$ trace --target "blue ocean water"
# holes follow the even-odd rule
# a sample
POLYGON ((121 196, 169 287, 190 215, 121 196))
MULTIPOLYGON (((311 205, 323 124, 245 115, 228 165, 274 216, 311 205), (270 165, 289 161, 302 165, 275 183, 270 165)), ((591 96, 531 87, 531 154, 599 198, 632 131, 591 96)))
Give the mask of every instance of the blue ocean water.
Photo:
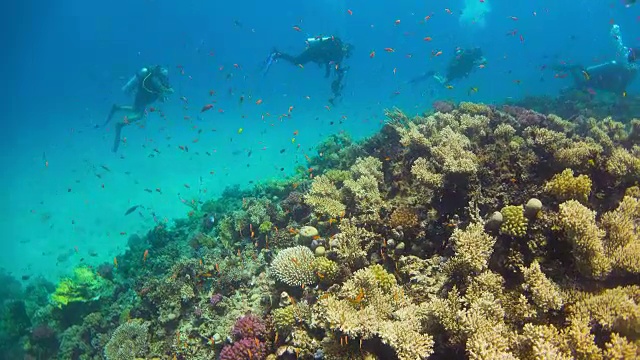
MULTIPOLYGON (((540 94, 554 95, 570 84, 570 79, 557 79, 547 66, 561 62, 590 65, 613 58, 616 51, 609 33, 612 23, 619 24, 628 46, 640 45, 640 7, 625 7, 622 1, 502 1, 498 0, 414 1, 323 1, 231 2, 149 0, 97 2, 71 0, 63 2, 27 1, 4 4, 1 34, 5 50, 1 70, 3 111, 1 139, 0 218, 0 266, 18 278, 42 275, 54 281, 80 263, 97 264, 109 260, 124 250, 128 234, 147 232, 159 220, 185 216, 190 209, 180 201, 213 197, 234 183, 245 187, 266 179, 291 175, 324 137, 345 131, 357 139, 375 133, 384 121, 383 109, 396 106, 417 114, 429 108, 435 99, 495 103, 540 94), (166 66, 175 92, 165 103, 153 105, 166 114, 165 119, 152 111, 140 126, 128 126, 122 131, 127 140, 116 154, 111 151, 113 128, 99 128, 113 103, 128 104, 131 100, 120 89, 141 67, 156 64, 166 66), (261 64, 273 48, 294 53, 303 51, 307 37, 335 35, 354 46, 342 100, 335 106, 329 105, 330 80, 323 77, 324 70, 310 64, 303 69, 279 61, 262 77, 261 64), (457 47, 481 47, 488 64, 448 88, 430 80, 413 87, 408 80, 427 71, 443 72, 457 47), (149 211, 125 215, 126 209, 139 204, 149 211), (200 112, 205 104, 215 104, 211 111, 200 112)), ((627 92, 638 93, 637 82, 627 92)))

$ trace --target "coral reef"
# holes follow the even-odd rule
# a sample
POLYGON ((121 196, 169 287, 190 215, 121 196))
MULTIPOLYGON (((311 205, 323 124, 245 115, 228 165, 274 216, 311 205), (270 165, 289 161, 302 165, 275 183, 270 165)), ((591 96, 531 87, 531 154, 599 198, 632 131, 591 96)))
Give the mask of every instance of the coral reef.
POLYGON ((583 99, 563 93, 564 102, 535 103, 558 115, 546 115, 523 107, 437 102, 434 111, 409 117, 397 108, 386 111, 388 121, 377 134, 356 143, 343 132, 329 137, 310 154, 292 177, 261 182, 246 190, 231 186, 217 199, 186 201, 191 215, 130 237, 127 250, 117 256, 118 266, 81 267, 55 285, 35 282, 23 292, 9 274, 0 274, 7 285, 0 294, 1 353, 9 358, 112 359, 316 359, 631 359, 640 355, 640 188, 640 121, 627 119, 629 112, 611 107, 619 123, 597 109, 580 109, 583 99), (151 253, 140 267, 144 251, 151 253))
POLYGON ((316 276, 314 272, 314 261, 315 257, 313 253, 308 247, 301 246, 289 248, 280 251, 273 260, 271 264, 271 271, 278 280, 290 286, 299 286, 310 285, 316 281, 316 276))

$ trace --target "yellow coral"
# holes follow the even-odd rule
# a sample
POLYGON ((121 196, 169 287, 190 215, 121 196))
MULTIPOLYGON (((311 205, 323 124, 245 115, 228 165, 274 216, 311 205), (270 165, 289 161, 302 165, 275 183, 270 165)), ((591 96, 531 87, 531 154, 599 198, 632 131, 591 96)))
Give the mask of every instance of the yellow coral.
POLYGON ((606 164, 607 172, 617 177, 640 177, 640 148, 636 145, 633 153, 624 148, 620 147, 614 148, 606 164))
POLYGON ((640 200, 629 196, 625 196, 616 210, 605 213, 601 218, 601 222, 607 234, 605 245, 605 251, 611 260, 614 267, 635 274, 640 274, 640 227, 637 225, 640 221, 640 200))
POLYGON ((546 312, 548 310, 558 310, 562 307, 564 302, 558 286, 549 279, 546 276, 542 271, 538 262, 536 260, 527 268, 522 269, 524 277, 523 289, 530 292, 533 301, 536 306, 546 312))
POLYGON ((572 142, 568 147, 559 149, 555 152, 554 157, 556 161, 565 166, 578 168, 587 165, 603 152, 603 147, 588 137, 585 141, 580 141, 572 142))
POLYGON ((384 203, 378 186, 383 183, 384 177, 381 170, 382 164, 378 159, 371 157, 365 158, 358 158, 355 164, 349 169, 352 173, 353 179, 348 179, 344 181, 344 187, 352 197, 358 211, 359 217, 362 221, 374 221, 379 220, 379 212, 384 203))
POLYGON ((465 230, 455 229, 450 238, 455 254, 444 266, 450 272, 461 272, 465 273, 472 272, 479 272, 487 268, 488 264, 488 260, 493 251, 493 246, 495 242, 495 238, 485 233, 483 224, 478 223, 471 223, 465 230))
POLYGON ((367 339, 378 337, 396 351, 398 358, 404 360, 426 359, 432 352, 433 340, 429 335, 421 332, 420 319, 417 315, 418 309, 403 292, 401 287, 396 284, 393 276, 377 265, 360 270, 354 273, 353 277, 346 281, 337 294, 332 294, 320 299, 315 309, 319 317, 331 330, 339 331, 352 339, 367 339))
POLYGON ((430 188, 442 188, 444 181, 444 176, 441 174, 439 174, 432 170, 426 159, 419 157, 414 162, 411 169, 411 173, 422 183, 426 185, 430 188))
POLYGON ((378 235, 356 226, 351 219, 343 219, 339 225, 340 232, 335 237, 336 247, 335 249, 339 258, 350 266, 356 264, 365 262, 368 250, 373 246, 374 242, 378 235))
POLYGON ((462 134, 455 132, 448 126, 441 130, 437 137, 437 145, 431 148, 432 154, 436 163, 440 164, 444 173, 467 174, 476 174, 479 164, 475 154, 467 149, 470 145, 469 139, 462 134))
POLYGON ((318 276, 320 278, 321 282, 331 284, 336 280, 339 274, 339 267, 337 263, 323 256, 315 258, 313 266, 314 270, 318 276))
POLYGON ((501 224, 500 231, 501 233, 517 237, 521 237, 525 236, 527 231, 528 221, 524 215, 524 210, 522 206, 510 205, 512 206, 505 206, 501 211, 503 218, 503 223, 501 224))
POLYGON ((467 102, 460 102, 458 106, 458 110, 462 112, 465 112, 471 114, 476 114, 487 115, 491 114, 491 110, 487 105, 479 103, 467 102))
POLYGON ((552 179, 545 184, 544 190, 553 195, 562 201, 572 199, 577 200, 582 202, 586 202, 591 191, 592 183, 590 178, 585 175, 580 175, 576 177, 571 169, 567 168, 562 173, 554 175, 552 179))
POLYGON ((304 197, 305 202, 316 212, 332 218, 336 218, 344 214, 346 207, 342 202, 342 195, 334 184, 325 175, 319 175, 314 178, 309 191, 304 197))
POLYGON ((418 225, 418 217, 415 211, 408 207, 399 207, 391 213, 389 221, 389 225, 393 228, 399 227, 408 228, 414 227, 418 225))
POLYGON ((567 239, 572 245, 572 253, 578 269, 585 275, 597 278, 605 277, 611 270, 611 264, 606 256, 602 240, 604 233, 597 225, 595 221, 596 214, 575 200, 570 200, 560 204, 559 210, 559 223, 562 230, 564 230, 567 239))

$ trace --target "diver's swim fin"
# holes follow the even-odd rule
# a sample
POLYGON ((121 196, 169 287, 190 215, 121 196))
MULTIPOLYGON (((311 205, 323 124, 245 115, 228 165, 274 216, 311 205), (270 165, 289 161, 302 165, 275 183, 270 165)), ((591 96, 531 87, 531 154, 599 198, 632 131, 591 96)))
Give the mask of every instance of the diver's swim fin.
POLYGON ((121 142, 121 131, 124 126, 124 124, 117 123, 115 127, 114 143, 113 144, 112 150, 114 153, 118 151, 119 146, 121 142))
POLYGON ((100 127, 105 127, 112 119, 115 114, 120 108, 119 106, 114 104, 111 109, 108 116, 107 116, 106 120, 102 126, 100 127))
POLYGON ((266 76, 272 64, 275 62, 278 52, 274 50, 269 56, 265 59, 263 68, 262 73, 263 76, 266 76))

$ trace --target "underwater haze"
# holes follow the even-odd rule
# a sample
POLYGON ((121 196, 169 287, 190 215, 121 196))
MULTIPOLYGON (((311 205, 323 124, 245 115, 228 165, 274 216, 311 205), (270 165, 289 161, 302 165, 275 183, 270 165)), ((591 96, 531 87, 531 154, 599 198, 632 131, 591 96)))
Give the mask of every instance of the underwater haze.
MULTIPOLYGON (((507 104, 569 119, 612 116, 630 129, 632 118, 640 117, 640 82, 635 77, 638 68, 602 73, 594 66, 616 61, 635 67, 635 49, 640 50, 640 6, 631 1, 473 0, 409 1, 320 0, 316 1, 215 1, 187 0, 37 1, 13 1, 4 5, 1 37, 5 50, 3 67, 0 199, 0 275, 8 285, 0 301, 23 304, 0 311, 2 341, 21 344, 18 348, 3 345, 0 359, 264 359, 270 354, 279 358, 352 358, 363 351, 382 359, 473 358, 474 354, 447 324, 440 326, 458 345, 452 346, 426 330, 411 350, 380 329, 334 327, 340 316, 323 315, 334 343, 322 347, 322 336, 301 346, 293 335, 307 321, 296 312, 295 327, 270 324, 273 309, 309 301, 310 306, 334 299, 363 309, 371 298, 362 279, 381 278, 408 293, 393 295, 382 302, 423 303, 437 294, 412 297, 407 278, 397 272, 401 251, 379 250, 383 241, 401 242, 395 224, 413 238, 444 237, 440 243, 418 249, 405 239, 406 253, 421 259, 434 255, 455 258, 455 245, 446 240, 457 228, 472 232, 471 191, 456 177, 449 203, 407 182, 417 158, 433 162, 425 171, 449 174, 439 166, 436 150, 418 150, 398 139, 414 138, 393 127, 436 112, 465 111, 461 103, 488 104, 498 109, 507 104), (277 262, 286 257, 302 268, 306 256, 323 258, 345 265, 332 282, 323 281, 326 270, 310 269, 312 280, 295 278, 277 262), (351 226, 359 226, 376 245, 362 247, 363 258, 332 254, 331 243, 351 226), (358 182, 367 156, 379 159, 380 200, 358 198, 372 192, 371 188, 349 188, 349 181, 358 182), (128 356, 108 340, 125 323, 141 334, 151 334, 147 345, 132 344, 128 356), (150 295, 165 279, 193 279, 193 289, 150 295), (85 333, 98 340, 81 343, 67 329, 87 322, 86 315, 100 325, 85 333), (257 319, 248 319, 251 336, 242 337, 232 323, 249 310, 257 319), (259 288, 273 297, 269 305, 240 293, 243 286, 259 288), (333 171, 331 184, 319 191, 317 176, 333 171), (182 296, 182 306, 163 307, 159 299, 182 296), (225 280, 220 273, 241 266, 245 273, 225 280), (315 292, 341 283, 343 293, 315 292), (411 207, 400 220, 390 215, 411 207), (41 296, 26 301, 25 289, 41 296), (204 331, 202 322, 216 323, 204 331), (337 355, 328 349, 341 345, 337 355), (359 148, 348 155, 341 150, 359 148), (350 276, 366 270, 368 275, 350 276)), ((478 201, 484 219, 504 206, 523 203, 541 192, 547 179, 563 170, 539 161, 540 173, 488 177, 479 188, 520 186, 518 195, 482 194, 502 202, 495 208, 478 201)), ((640 181, 639 172, 618 182, 594 179, 587 204, 599 214, 615 209, 625 189, 640 181)), ((574 261, 569 249, 549 251, 549 263, 539 260, 545 272, 563 287, 572 281, 561 277, 560 263, 586 279, 604 279, 574 261)), ((558 144, 584 136, 584 146, 596 137, 573 129, 562 132, 545 120, 535 125, 564 133, 558 144)), ((490 152, 491 141, 465 134, 479 164, 488 159, 474 149, 490 152)), ((494 111, 489 124, 509 123, 525 145, 530 134, 494 111)), ((611 138, 639 161, 638 138, 611 138)), ((523 274, 543 274, 535 261, 545 256, 525 255, 523 274)), ((618 285, 638 286, 637 271, 623 267, 618 285)), ((418 122, 420 129, 430 147, 442 139, 418 122)), ((572 167, 576 174, 593 175, 601 157, 593 157, 594 168, 572 167)), ((550 237, 552 220, 534 227, 541 237, 550 237)), ((548 312, 536 308, 541 323, 559 325, 548 312)), ((503 244, 506 231, 486 232, 503 244)), ((638 346, 631 333, 617 332, 612 337, 628 335, 628 343, 638 346)), ((491 268, 509 280, 507 266, 491 268)), ((531 358, 532 352, 517 353, 510 343, 515 358, 531 358)), ((640 210, 628 224, 636 229, 640 210)), ((519 166, 500 162, 502 170, 519 166)), ((534 148, 528 156, 543 156, 534 148)))

